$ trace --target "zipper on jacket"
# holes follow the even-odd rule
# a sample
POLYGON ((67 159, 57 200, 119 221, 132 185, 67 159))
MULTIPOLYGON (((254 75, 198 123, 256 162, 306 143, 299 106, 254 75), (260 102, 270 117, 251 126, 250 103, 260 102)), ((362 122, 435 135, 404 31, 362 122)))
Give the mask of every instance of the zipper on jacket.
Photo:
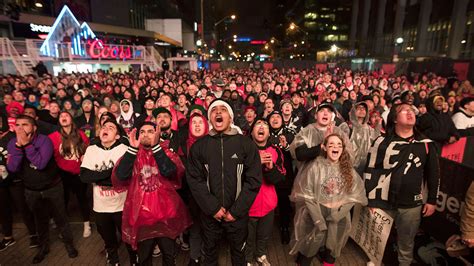
POLYGON ((223 138, 221 133, 220 137, 221 143, 221 155, 222 169, 221 173, 223 174, 221 176, 222 180, 222 205, 224 208, 224 155, 223 142, 223 138))

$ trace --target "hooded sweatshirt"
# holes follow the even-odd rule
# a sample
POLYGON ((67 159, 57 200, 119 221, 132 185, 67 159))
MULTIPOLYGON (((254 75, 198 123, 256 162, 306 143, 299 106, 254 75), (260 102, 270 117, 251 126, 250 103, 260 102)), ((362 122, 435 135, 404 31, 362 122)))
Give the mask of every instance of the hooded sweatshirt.
POLYGON ((349 115, 350 119, 351 130, 350 139, 353 148, 354 154, 354 166, 359 175, 361 175, 365 166, 369 150, 372 143, 381 133, 379 128, 375 129, 368 125, 369 115, 367 106, 361 103, 358 103, 353 106, 349 115), (362 123, 360 123, 356 116, 356 109, 359 105, 363 105, 366 110, 366 115, 362 123))
POLYGON ((469 115, 464 108, 459 108, 459 112, 455 113, 452 117, 452 119, 461 136, 474 136, 474 116, 469 115))
POLYGON ((120 104, 121 114, 117 120, 118 123, 120 124, 127 134, 131 131, 135 122, 135 121, 139 115, 140 114, 135 113, 134 110, 132 102, 129 100, 125 99, 120 102, 120 104), (129 107, 129 108, 128 112, 124 112, 122 106, 123 103, 128 103, 129 107))

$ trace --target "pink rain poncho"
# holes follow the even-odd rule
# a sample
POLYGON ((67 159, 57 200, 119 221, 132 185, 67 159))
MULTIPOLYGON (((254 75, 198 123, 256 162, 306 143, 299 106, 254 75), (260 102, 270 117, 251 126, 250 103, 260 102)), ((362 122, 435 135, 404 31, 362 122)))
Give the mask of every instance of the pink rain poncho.
POLYGON ((177 170, 175 174, 171 177, 165 177, 160 174, 155 158, 151 149, 139 148, 133 168, 132 177, 126 181, 120 181, 115 174, 116 168, 112 177, 114 187, 123 188, 127 188, 128 192, 123 211, 122 222, 122 237, 123 241, 131 245, 133 249, 137 249, 138 242, 148 239, 160 237, 165 237, 174 239, 191 225, 192 221, 187 208, 176 191, 181 187, 181 179, 184 174, 184 167, 178 155, 169 150, 169 141, 165 141, 160 144, 166 154, 176 166, 177 170))

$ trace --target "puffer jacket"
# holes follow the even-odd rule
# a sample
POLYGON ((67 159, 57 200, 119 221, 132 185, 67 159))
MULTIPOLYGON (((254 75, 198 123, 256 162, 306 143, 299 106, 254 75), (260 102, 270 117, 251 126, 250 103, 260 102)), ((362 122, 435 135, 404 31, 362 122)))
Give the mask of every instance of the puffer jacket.
POLYGON ((266 166, 262 165, 263 181, 257 196, 249 211, 249 217, 263 217, 277 207, 278 200, 275 188, 275 184, 285 179, 286 171, 284 167, 284 158, 281 150, 277 147, 270 144, 265 145, 267 146, 258 147, 260 151, 264 151, 272 154, 273 168, 268 170, 266 166))

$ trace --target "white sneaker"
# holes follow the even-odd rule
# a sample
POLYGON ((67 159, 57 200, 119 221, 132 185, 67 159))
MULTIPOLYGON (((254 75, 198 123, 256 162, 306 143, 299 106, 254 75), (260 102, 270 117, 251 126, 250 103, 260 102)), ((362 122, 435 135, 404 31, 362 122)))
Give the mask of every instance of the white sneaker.
POLYGON ((91 227, 89 222, 84 222, 83 238, 87 238, 91 236, 92 230, 91 232, 91 227))
POLYGON ((155 245, 152 255, 152 257, 157 257, 161 256, 161 251, 158 245, 155 245))
POLYGON ((271 265, 267 259, 266 255, 262 255, 261 257, 257 258, 257 261, 263 266, 271 266, 271 265))

